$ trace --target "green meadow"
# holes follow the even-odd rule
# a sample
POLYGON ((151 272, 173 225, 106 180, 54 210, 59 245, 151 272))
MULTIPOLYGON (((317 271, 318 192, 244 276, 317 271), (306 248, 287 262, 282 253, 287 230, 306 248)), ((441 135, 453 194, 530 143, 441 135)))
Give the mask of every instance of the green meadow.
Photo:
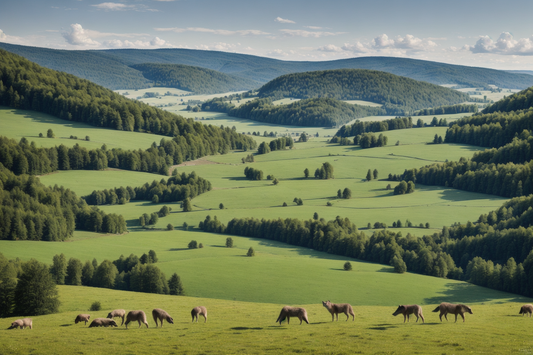
MULTIPOLYGON (((254 156, 256 162, 243 164, 241 159, 254 152, 235 151, 225 155, 210 156, 175 167, 179 173, 195 172, 212 183, 213 189, 192 200, 193 212, 183 213, 179 203, 169 203, 173 213, 160 219, 152 230, 139 227, 138 216, 157 211, 165 204, 135 201, 122 205, 100 206, 105 212, 122 214, 128 222, 129 232, 122 235, 102 235, 78 230, 68 242, 0 241, 0 252, 8 258, 34 259, 51 264, 53 255, 61 253, 82 260, 114 260, 132 254, 139 255, 154 249, 159 259, 158 265, 167 277, 176 271, 183 282, 186 296, 164 296, 85 287, 60 286, 61 308, 58 314, 34 317, 34 330, 16 331, 0 330, 1 353, 103 353, 107 352, 203 354, 208 353, 317 353, 321 354, 384 353, 532 353, 533 346, 524 323, 532 320, 518 316, 519 306, 532 300, 458 281, 407 273, 397 275, 391 266, 364 262, 266 240, 233 236, 234 248, 224 247, 227 236, 201 232, 196 226, 209 214, 225 223, 236 217, 311 219, 314 213, 327 220, 345 216, 370 235, 374 230, 368 224, 411 220, 415 227, 390 229, 418 236, 430 234, 456 222, 475 221, 480 215, 498 208, 506 199, 490 195, 471 193, 447 188, 417 185, 415 193, 396 197, 386 186, 398 183, 386 181, 389 174, 400 174, 406 169, 468 157, 484 148, 455 144, 429 145, 435 135, 445 136, 446 127, 431 127, 382 132, 388 137, 388 146, 369 149, 327 143, 327 137, 335 133, 336 129, 278 126, 231 118, 225 115, 200 112, 208 118, 204 123, 236 127, 240 131, 319 134, 305 143, 295 143, 294 148, 254 156), (92 314, 92 318, 103 317, 113 308, 142 309, 147 312, 150 328, 87 329, 83 324, 73 325, 75 316, 88 310, 93 301, 101 301, 103 310, 92 314), (467 323, 440 322, 432 309, 442 301, 472 304, 474 315, 467 314, 467 323), (330 315, 319 301, 328 299, 339 303, 349 302, 355 307, 356 321, 331 322, 330 315), (305 306, 311 324, 274 324, 282 305, 305 306), (391 317, 397 304, 423 304, 426 324, 404 323, 402 317, 391 317), (163 308, 173 316, 175 322, 157 330, 150 314, 152 308, 163 308), (199 304, 208 307, 208 323, 190 324, 190 310, 199 304), (315 180, 313 174, 325 161, 333 165, 335 179, 315 180), (249 181, 244 176, 245 166, 264 171, 265 180, 249 181), (352 199, 337 199, 337 191, 346 187, 352 191, 352 199), (365 181, 368 169, 378 169, 378 180, 365 181), (204 248, 191 250, 186 246, 192 239, 203 244, 204 248), (348 259, 353 265, 352 272, 343 271, 343 265, 348 259), (270 174, 280 180, 278 186, 265 178, 270 174), (254 247, 256 257, 245 257, 249 247, 254 247), (303 199, 302 207, 292 202, 295 197, 303 199), (176 230, 166 231, 167 224, 172 224, 176 230), (311 177, 303 178, 306 167, 311 177), (190 226, 188 231, 182 227, 185 222, 190 226)), ((145 149, 163 137, 150 134, 107 130, 65 121, 28 111, 0 108, 0 129, 3 135, 19 140, 24 137, 40 146, 79 144, 88 148, 106 146, 127 149, 145 149), (38 138, 50 128, 56 133, 56 139, 38 138), (78 135, 78 140, 69 139, 70 135, 78 135), (88 134, 90 141, 82 140, 88 134)), ((82 196, 97 190, 123 186, 135 187, 166 178, 161 175, 119 170, 100 171, 62 171, 39 177, 45 185, 62 185, 82 196)), ((2 319, 4 330, 15 318, 2 319)), ((464 115, 444 115, 449 122, 464 115)), ((273 139, 255 136, 258 143, 273 139)), ((423 117, 428 123, 433 116, 423 117)))
POLYGON ((2 342, 1 353, 12 354, 38 353, 43 354, 73 353, 82 354, 118 353, 135 354, 233 354, 237 353, 254 354, 272 353, 361 354, 445 354, 467 353, 488 354, 500 353, 527 354, 533 352, 533 341, 529 335, 530 318, 517 315, 523 299, 508 299, 472 305, 473 314, 465 314, 466 322, 454 322, 453 315, 440 322, 437 313, 431 312, 439 302, 425 304, 423 308, 425 323, 416 323, 413 317, 405 324, 401 315, 393 317, 396 306, 354 306, 355 320, 345 321, 345 314, 340 314, 338 322, 331 322, 331 315, 322 305, 319 296, 310 304, 297 304, 307 310, 309 323, 300 325, 297 318, 291 318, 290 324, 284 322, 280 325, 275 322, 284 303, 241 302, 208 298, 180 297, 126 292, 85 287, 58 286, 62 303, 59 314, 33 317, 33 330, 4 330, 15 318, 2 319, 4 329, 0 331, 2 342), (145 310, 150 328, 138 328, 137 323, 130 323, 127 330, 117 317, 119 328, 90 328, 82 323, 73 324, 78 313, 90 313, 92 319, 106 316, 108 312, 116 308, 145 310), (157 329, 150 313, 155 308, 163 308, 174 318, 174 324, 166 323, 157 329), (208 313, 207 323, 201 317, 198 323, 191 323, 190 309, 200 305, 206 306, 208 313), (102 311, 88 312, 90 304, 99 299, 102 304, 102 311))

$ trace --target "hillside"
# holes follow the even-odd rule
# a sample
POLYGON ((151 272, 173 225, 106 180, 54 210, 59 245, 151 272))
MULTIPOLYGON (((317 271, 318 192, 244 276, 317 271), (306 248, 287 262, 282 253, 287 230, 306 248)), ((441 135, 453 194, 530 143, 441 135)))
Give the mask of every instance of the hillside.
POLYGON ((140 71, 144 77, 156 86, 165 87, 170 87, 192 92, 206 94, 224 93, 238 91, 245 91, 252 87, 257 87, 261 84, 253 80, 246 79, 209 69, 192 66, 176 64, 138 64, 131 67, 140 71))
MULTIPOLYGON (((354 68, 377 70, 439 85, 449 84, 470 87, 484 87, 491 85, 506 88, 523 89, 533 85, 533 76, 527 74, 464 66, 404 58, 384 57, 364 57, 330 61, 308 62, 292 62, 235 53, 182 49, 167 49, 147 50, 131 49, 76 51, 57 50, 0 43, 0 47, 25 57, 39 64, 52 69, 64 71, 89 80, 112 89, 131 89, 148 87, 152 84, 147 82, 140 72, 130 67, 136 64, 150 63, 179 64, 201 67, 259 82, 264 83, 284 74, 311 71, 354 68)), ((251 86, 247 89, 254 89, 258 86, 251 86)))
MULTIPOLYGON (((231 130, 202 124, 124 97, 89 81, 64 73, 41 67, 15 54, 0 50, 0 105, 16 108, 28 109, 49 114, 68 121, 82 122, 95 126, 124 131, 131 131, 153 133, 168 136, 172 149, 168 145, 166 150, 153 149, 171 157, 164 156, 163 160, 173 164, 211 154, 226 153, 231 149, 253 148, 257 145, 254 140, 231 130)), ((140 167, 144 165, 134 159, 125 159, 129 165, 140 167)))
POLYGON ((491 105, 483 110, 482 113, 486 114, 500 111, 501 112, 508 112, 520 110, 524 110, 533 107, 533 86, 520 92, 513 94, 502 99, 491 105))
POLYGON ((334 70, 289 74, 276 78, 260 88, 258 96, 278 99, 288 97, 304 99, 311 98, 328 97, 340 100, 364 100, 382 104, 388 115, 405 115, 424 108, 458 104, 469 100, 469 96, 454 90, 400 76, 378 71, 358 69, 340 69, 334 70))

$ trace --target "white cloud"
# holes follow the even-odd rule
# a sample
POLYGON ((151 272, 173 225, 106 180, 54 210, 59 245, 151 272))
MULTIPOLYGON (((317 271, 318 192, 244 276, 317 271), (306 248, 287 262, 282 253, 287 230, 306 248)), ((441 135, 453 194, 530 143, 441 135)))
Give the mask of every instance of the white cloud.
POLYGON ((90 5, 100 10, 109 11, 127 11, 129 10, 143 12, 158 12, 159 10, 149 8, 149 7, 143 4, 133 5, 128 5, 121 3, 106 2, 98 4, 94 5, 90 5))
POLYGON ((68 43, 72 45, 89 46, 96 46, 100 45, 100 43, 92 39, 88 33, 84 30, 80 24, 71 24, 71 28, 70 31, 63 32, 62 35, 68 43))
POLYGON ((209 33, 219 35, 232 35, 251 36, 255 36, 268 35, 269 33, 258 30, 240 30, 234 31, 217 29, 213 29, 196 27, 180 28, 175 27, 173 28, 154 28, 154 30, 162 32, 174 32, 179 33, 188 32, 192 32, 209 33))
POLYGON ((507 55, 522 55, 526 56, 533 55, 533 35, 528 38, 524 38, 515 40, 512 34, 504 31, 496 41, 492 40, 489 36, 481 36, 474 46, 465 45, 464 49, 469 50, 473 53, 489 53, 507 55))
POLYGON ((298 36, 301 37, 305 37, 318 38, 328 36, 333 36, 337 35, 344 34, 344 32, 337 32, 333 33, 333 32, 312 31, 300 30, 295 30, 283 29, 279 31, 285 36, 288 37, 294 37, 298 36))
POLYGON ((7 36, 0 28, 0 40, 3 41, 7 40, 7 36))
POLYGON ((90 5, 92 6, 102 10, 111 11, 121 11, 134 9, 136 7, 133 5, 126 5, 121 3, 117 3, 107 2, 106 3, 102 3, 94 5, 90 5))
POLYGON ((295 22, 291 20, 280 18, 282 17, 278 17, 273 21, 277 22, 282 23, 294 24, 295 22))
POLYGON ((174 47, 168 43, 164 40, 156 37, 149 41, 136 40, 136 41, 123 40, 115 39, 108 40, 103 42, 103 47, 108 48, 139 48, 143 49, 150 48, 174 47))
POLYGON ((308 28, 314 30, 320 30, 324 28, 317 26, 305 26, 303 27, 308 28))
POLYGON ((376 37, 372 42, 372 46, 378 50, 387 49, 397 49, 409 51, 426 51, 431 49, 437 46, 436 43, 428 39, 420 39, 408 34, 405 37, 397 36, 396 39, 391 39, 385 34, 376 37))

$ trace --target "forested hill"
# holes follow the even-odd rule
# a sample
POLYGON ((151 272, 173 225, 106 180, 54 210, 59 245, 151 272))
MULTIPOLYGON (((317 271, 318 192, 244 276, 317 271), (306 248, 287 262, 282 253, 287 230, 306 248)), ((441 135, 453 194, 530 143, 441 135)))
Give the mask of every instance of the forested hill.
POLYGON ((95 126, 128 131, 149 132, 172 137, 173 149, 179 148, 183 160, 195 159, 202 156, 219 153, 226 153, 231 149, 244 149, 255 148, 256 144, 252 138, 239 134, 232 130, 202 124, 139 102, 127 99, 120 95, 86 80, 78 78, 72 75, 44 68, 19 56, 0 49, 0 105, 43 112, 66 120, 82 122, 95 126))
MULTIPOLYGON (((152 50, 130 49, 69 51, 14 45, 0 42, 0 47, 25 57, 45 67, 66 72, 87 79, 111 89, 126 89, 145 88, 151 85, 132 65, 146 63, 179 64, 201 67, 259 82, 265 83, 279 76, 290 73, 325 70, 355 68, 377 70, 439 85, 448 84, 472 87, 481 87, 491 85, 504 88, 524 89, 533 85, 533 76, 522 73, 513 73, 492 69, 471 67, 404 58, 384 57, 362 57, 331 61, 311 62, 295 62, 235 53, 184 49, 162 49, 152 50)), ((259 86, 252 86, 247 89, 254 89, 259 86)))
POLYGON ((140 71, 145 78, 160 87, 171 87, 197 93, 208 94, 224 93, 238 91, 245 91, 258 86, 262 85, 256 81, 222 73, 214 70, 193 66, 177 64, 165 64, 149 63, 147 64, 141 64, 133 65, 132 68, 140 71))
POLYGON ((499 111, 502 112, 508 112, 527 109, 533 107, 533 87, 531 87, 522 91, 511 95, 500 100, 486 108, 481 113, 491 113, 499 111))
POLYGON ((305 99, 309 98, 328 97, 340 100, 366 100, 382 104, 388 114, 395 115, 409 114, 424 108, 458 104, 469 100, 469 96, 455 90, 383 72, 360 69, 341 69, 335 70, 288 74, 275 79, 261 87, 258 93, 259 97, 269 97, 276 99, 289 97, 305 99))

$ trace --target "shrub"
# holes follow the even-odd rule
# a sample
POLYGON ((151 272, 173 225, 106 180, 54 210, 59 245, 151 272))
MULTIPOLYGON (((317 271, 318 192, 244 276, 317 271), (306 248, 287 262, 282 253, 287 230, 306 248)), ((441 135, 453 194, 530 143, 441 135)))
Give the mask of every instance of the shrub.
POLYGON ((250 257, 255 256, 255 253, 253 248, 251 247, 250 247, 247 253, 248 254, 246 255, 250 257))
POLYGON ((344 270, 346 271, 350 271, 352 270, 352 266, 350 262, 348 261, 346 262, 345 262, 344 266, 344 270))
POLYGON ((98 301, 96 301, 92 303, 90 307, 89 311, 100 311, 101 309, 101 303, 98 301))
POLYGON ((190 249, 194 249, 198 248, 198 244, 197 241, 193 240, 188 244, 188 248, 190 249))

